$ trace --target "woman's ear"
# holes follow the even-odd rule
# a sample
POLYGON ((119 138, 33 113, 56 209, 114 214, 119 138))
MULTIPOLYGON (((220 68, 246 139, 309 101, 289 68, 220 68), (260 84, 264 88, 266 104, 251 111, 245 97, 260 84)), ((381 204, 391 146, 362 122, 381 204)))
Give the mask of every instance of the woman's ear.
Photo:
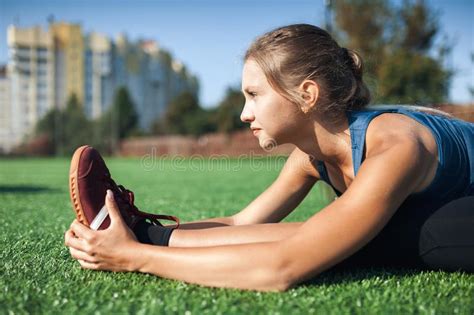
POLYGON ((317 83, 315 81, 311 80, 306 80, 301 83, 299 88, 303 102, 301 109, 305 114, 309 112, 315 107, 319 94, 319 87, 317 83))

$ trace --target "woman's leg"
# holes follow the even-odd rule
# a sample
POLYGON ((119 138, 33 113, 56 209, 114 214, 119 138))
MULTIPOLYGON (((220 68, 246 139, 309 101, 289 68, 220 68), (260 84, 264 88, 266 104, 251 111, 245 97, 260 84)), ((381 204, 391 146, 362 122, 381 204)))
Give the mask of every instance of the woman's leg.
POLYGON ((213 227, 202 229, 176 229, 172 230, 168 227, 155 226, 147 223, 143 223, 134 230, 135 234, 140 242, 157 245, 167 245, 171 247, 200 247, 237 244, 275 241, 287 238, 296 232, 297 228, 303 223, 275 223, 248 225, 224 226, 213 227))
POLYGON ((418 244, 420 235, 421 227, 433 211, 431 207, 423 205, 407 204, 402 205, 379 233, 371 241, 358 251, 335 267, 337 269, 369 268, 374 267, 419 268, 424 265, 419 256, 419 248, 418 244))
POLYGON ((335 268, 348 269, 362 267, 397 267, 429 269, 458 270, 474 271, 474 196, 455 200, 438 209, 428 204, 404 204, 397 211, 392 218, 377 236, 364 247, 344 261, 335 268))
POLYGON ((298 228, 302 223, 275 223, 248 225, 224 226, 197 230, 177 229, 173 231, 169 242, 169 246, 174 247, 197 247, 235 244, 250 243, 275 241, 285 239, 295 233, 298 228))
POLYGON ((432 269, 439 269, 451 271, 460 270, 474 272, 474 196, 470 196, 455 200, 447 204, 439 209, 430 216, 421 229, 420 242, 420 257, 427 266, 432 269))

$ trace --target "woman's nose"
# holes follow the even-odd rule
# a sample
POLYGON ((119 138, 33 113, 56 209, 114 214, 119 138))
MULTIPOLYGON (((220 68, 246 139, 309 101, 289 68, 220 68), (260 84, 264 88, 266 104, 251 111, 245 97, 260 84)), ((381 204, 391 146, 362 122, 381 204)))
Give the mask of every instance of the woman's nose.
POLYGON ((245 123, 251 123, 255 118, 255 117, 249 105, 245 104, 240 116, 241 121, 245 123))

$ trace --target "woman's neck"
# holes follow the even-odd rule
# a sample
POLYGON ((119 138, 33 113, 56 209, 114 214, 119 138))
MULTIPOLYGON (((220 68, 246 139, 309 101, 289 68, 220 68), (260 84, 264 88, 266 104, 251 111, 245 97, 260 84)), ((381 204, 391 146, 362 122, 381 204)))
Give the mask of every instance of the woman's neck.
POLYGON ((323 161, 339 168, 352 164, 352 157, 350 133, 347 119, 341 119, 336 123, 331 123, 326 119, 317 117, 307 124, 306 124, 304 132, 305 135, 296 140, 294 144, 301 150, 317 160, 323 161))

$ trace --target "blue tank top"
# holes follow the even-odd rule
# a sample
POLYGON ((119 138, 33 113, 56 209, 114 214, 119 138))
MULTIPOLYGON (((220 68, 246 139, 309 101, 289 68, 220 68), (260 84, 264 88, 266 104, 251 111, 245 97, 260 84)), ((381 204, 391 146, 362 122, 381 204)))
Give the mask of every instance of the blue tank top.
MULTIPOLYGON (((440 206, 452 200, 466 196, 474 196, 474 124, 453 118, 412 110, 402 107, 389 109, 369 109, 357 111, 350 111, 346 113, 349 125, 351 141, 354 176, 356 176, 364 157, 365 138, 367 128, 372 119, 383 113, 398 113, 410 117, 428 128, 434 136, 438 150, 438 167, 433 181, 427 188, 420 192, 411 194, 406 200, 427 203, 440 206)), ((338 196, 342 195, 330 182, 325 164, 321 161, 317 161, 317 168, 323 181, 332 186, 338 196)))

